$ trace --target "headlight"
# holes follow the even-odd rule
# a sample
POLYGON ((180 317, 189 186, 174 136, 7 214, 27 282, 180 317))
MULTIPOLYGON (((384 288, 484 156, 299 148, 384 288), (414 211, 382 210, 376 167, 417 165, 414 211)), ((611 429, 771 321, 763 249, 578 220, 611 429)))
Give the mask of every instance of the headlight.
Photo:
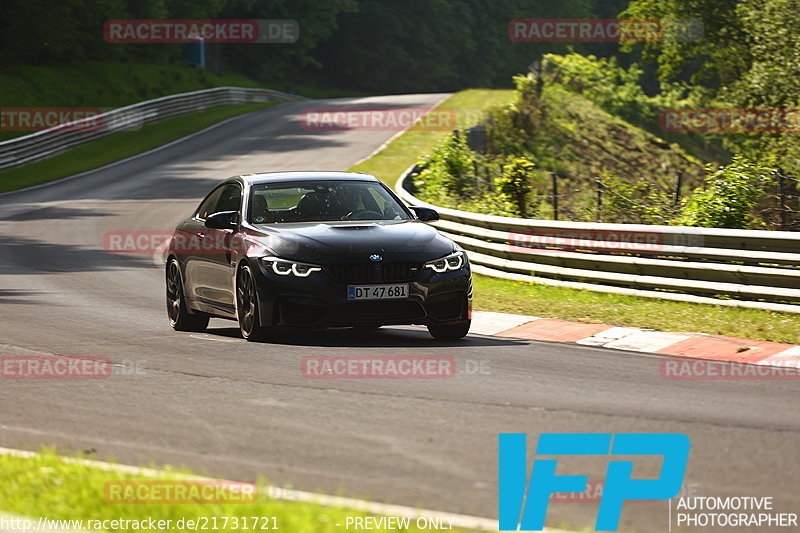
POLYGON ((276 274, 284 276, 288 276, 291 275, 299 277, 306 277, 315 272, 321 271, 321 266, 297 262, 274 257, 262 257, 262 261, 276 274))
POLYGON ((439 259, 425 263, 425 268, 430 268, 436 272, 439 273, 458 270, 462 268, 464 264, 464 252, 459 251, 439 259))

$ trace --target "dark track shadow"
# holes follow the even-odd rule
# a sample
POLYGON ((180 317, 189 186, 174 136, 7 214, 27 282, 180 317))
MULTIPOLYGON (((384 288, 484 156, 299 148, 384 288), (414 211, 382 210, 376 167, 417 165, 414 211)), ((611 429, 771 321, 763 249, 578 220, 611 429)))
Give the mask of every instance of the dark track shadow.
POLYGON ((81 199, 89 199, 94 198, 112 200, 144 200, 167 199, 184 200, 195 199, 199 201, 224 179, 231 176, 221 176, 217 179, 211 178, 187 178, 161 176, 157 178, 144 180, 138 182, 133 180, 126 182, 117 189, 109 194, 107 189, 101 189, 97 195, 93 190, 79 192, 75 197, 81 199))
MULTIPOLYGON (((471 335, 461 340, 446 342, 433 340, 425 328, 404 328, 396 326, 384 326, 378 330, 370 331, 357 330, 353 328, 334 328, 323 330, 311 330, 300 328, 277 328, 271 332, 271 337, 263 344, 324 347, 378 348, 411 347, 424 348, 492 346, 515 346, 528 345, 528 341, 517 339, 471 335)), ((229 338, 242 339, 238 327, 212 327, 205 333, 229 338)))
POLYGON ((31 304, 36 305, 47 304, 49 307, 54 305, 50 300, 44 299, 37 299, 37 297, 45 296, 48 294, 42 291, 19 289, 0 289, 0 305, 13 304, 31 304))
MULTIPOLYGON (((310 152, 326 148, 344 148, 349 143, 336 137, 344 131, 359 131, 360 127, 341 127, 334 129, 316 129, 308 127, 303 117, 304 112, 324 107, 332 110, 367 109, 387 111, 421 106, 417 104, 393 105, 356 104, 333 101, 320 102, 294 103, 291 108, 283 105, 280 117, 265 122, 265 116, 281 109, 268 109, 245 116, 235 122, 193 139, 185 144, 179 144, 162 154, 153 154, 153 161, 161 161, 159 168, 160 176, 145 180, 129 193, 113 193, 112 198, 152 199, 159 198, 200 198, 215 185, 230 176, 221 174, 217 179, 171 178, 168 173, 174 171, 191 171, 206 172, 208 163, 213 163, 210 168, 216 168, 219 161, 230 160, 231 156, 257 155, 261 153, 310 152)), ((284 169, 278 168, 244 168, 235 170, 231 175, 255 172, 266 172, 284 169)), ((135 167, 149 162, 135 160, 131 162, 132 171, 137 172, 135 167)), ((309 160, 309 167, 314 167, 313 155, 309 160)))
MULTIPOLYGON (((316 131, 303 129, 301 120, 295 119, 286 119, 282 125, 279 134, 260 135, 256 132, 251 131, 239 134, 236 139, 235 148, 230 150, 231 154, 240 156, 261 153, 280 153, 290 151, 305 151, 326 148, 336 148, 343 147, 347 143, 331 138, 342 130, 316 131)), ((254 169, 258 171, 263 169, 254 169)))
POLYGON ((59 220, 67 220, 90 217, 101 217, 112 216, 112 213, 94 211, 87 209, 78 209, 60 206, 46 206, 48 207, 37 208, 6 217, 0 216, 0 220, 11 221, 59 220))
POLYGON ((0 274, 25 274, 71 272, 86 272, 116 269, 145 268, 156 268, 150 257, 134 256, 127 254, 114 254, 99 250, 70 245, 46 243, 19 237, 0 235, 0 274))
MULTIPOLYGON (((362 125, 342 123, 332 128, 327 127, 329 122, 314 123, 306 113, 317 113, 323 116, 326 111, 332 114, 341 111, 374 111, 379 113, 388 112, 397 109, 429 109, 429 107, 416 104, 379 104, 340 102, 330 100, 311 102, 296 109, 297 114, 290 117, 284 117, 279 132, 273 132, 268 135, 260 135, 253 129, 237 136, 236 149, 233 153, 241 155, 262 152, 306 151, 327 147, 344 147, 344 142, 330 138, 344 131, 399 131, 404 128, 394 125, 362 125)), ((320 120, 328 121, 341 119, 329 118, 320 120)))

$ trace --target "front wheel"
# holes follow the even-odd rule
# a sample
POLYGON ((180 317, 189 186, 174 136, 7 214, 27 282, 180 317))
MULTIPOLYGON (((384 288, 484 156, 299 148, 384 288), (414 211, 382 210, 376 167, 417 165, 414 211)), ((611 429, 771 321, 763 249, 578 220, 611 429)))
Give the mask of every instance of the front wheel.
POLYGON ((471 324, 471 320, 467 320, 466 322, 452 325, 428 325, 427 328, 432 337, 437 340, 448 341, 457 340, 463 338, 468 334, 471 324))
POLYGON ((166 301, 169 320, 172 327, 177 331, 181 331, 202 332, 207 328, 209 320, 208 315, 194 314, 189 314, 186 304, 179 264, 177 260, 173 258, 169 262, 167 267, 166 286, 166 301))
POLYGON ((269 329, 260 325, 258 298, 255 282, 251 269, 247 266, 243 266, 240 270, 237 277, 237 316, 242 337, 249 341, 258 341, 265 340, 269 329))

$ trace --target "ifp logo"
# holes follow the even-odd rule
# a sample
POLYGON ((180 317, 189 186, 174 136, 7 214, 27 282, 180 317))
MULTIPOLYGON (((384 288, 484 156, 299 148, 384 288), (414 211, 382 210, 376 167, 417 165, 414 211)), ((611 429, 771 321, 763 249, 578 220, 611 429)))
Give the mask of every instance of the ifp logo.
MULTIPOLYGON (((633 461, 609 460, 605 480, 605 487, 599 506, 595 529, 599 531, 617 531, 624 500, 658 500, 673 498, 681 489, 689 455, 690 441, 685 434, 540 434, 535 455, 649 455, 664 456, 659 479, 632 479, 633 461)), ((534 459, 529 483, 526 478, 527 472, 526 433, 500 433, 499 438, 499 531, 543 531, 550 495, 559 492, 584 492, 588 479, 587 475, 555 475, 558 459, 534 459)))

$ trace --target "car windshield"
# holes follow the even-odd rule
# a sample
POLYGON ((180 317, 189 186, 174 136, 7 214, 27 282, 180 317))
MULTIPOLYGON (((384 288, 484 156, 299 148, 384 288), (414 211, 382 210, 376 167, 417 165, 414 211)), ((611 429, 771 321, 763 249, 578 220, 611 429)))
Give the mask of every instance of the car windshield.
POLYGON ((407 220, 411 218, 408 212, 381 183, 369 181, 321 181, 279 182, 255 185, 251 191, 248 221, 255 224, 360 220, 407 220))

